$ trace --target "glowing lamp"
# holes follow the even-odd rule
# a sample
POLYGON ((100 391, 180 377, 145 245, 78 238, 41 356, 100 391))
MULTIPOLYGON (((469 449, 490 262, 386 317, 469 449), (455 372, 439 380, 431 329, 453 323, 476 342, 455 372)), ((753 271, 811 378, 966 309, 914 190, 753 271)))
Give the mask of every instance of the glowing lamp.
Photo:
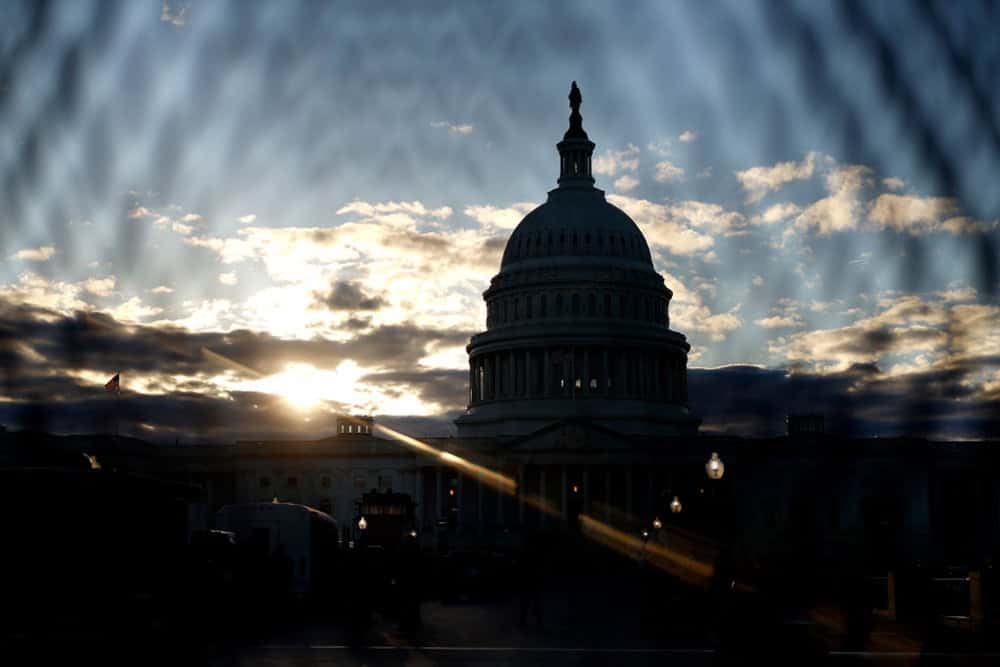
POLYGON ((361 531, 365 531, 367 529, 368 525, 368 524, 366 520, 362 515, 358 521, 358 527, 361 531))
POLYGON ((707 476, 713 480, 718 480, 722 478, 725 470, 725 466, 717 452, 712 452, 711 456, 705 467, 707 476))
POLYGON ((683 508, 682 504, 678 496, 674 496, 674 497, 670 504, 670 511, 675 514, 677 514, 681 512, 683 508))
POLYGON ((655 517, 652 523, 653 528, 657 530, 661 529, 663 525, 662 522, 659 517, 655 517))

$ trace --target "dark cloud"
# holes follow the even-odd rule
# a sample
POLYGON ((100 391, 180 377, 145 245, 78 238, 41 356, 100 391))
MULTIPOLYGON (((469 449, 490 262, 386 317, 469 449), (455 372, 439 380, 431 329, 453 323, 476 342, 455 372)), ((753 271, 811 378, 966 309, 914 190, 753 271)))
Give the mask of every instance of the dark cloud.
POLYGON ((367 295, 362 288, 361 283, 354 281, 334 281, 329 291, 316 294, 317 303, 331 310, 338 311, 342 310, 351 311, 366 311, 377 310, 387 302, 380 296, 367 295))
POLYGON ((905 435, 938 438, 987 438, 1000 436, 1000 399, 975 393, 963 380, 982 367, 974 363, 941 370, 912 373, 899 376, 883 376, 875 364, 856 364, 848 371, 830 374, 809 373, 798 370, 760 368, 753 366, 732 366, 714 369, 693 369, 689 371, 689 395, 691 408, 704 419, 703 430, 749 436, 770 436, 785 433, 785 417, 790 414, 820 414, 825 416, 828 432, 848 436, 905 435))

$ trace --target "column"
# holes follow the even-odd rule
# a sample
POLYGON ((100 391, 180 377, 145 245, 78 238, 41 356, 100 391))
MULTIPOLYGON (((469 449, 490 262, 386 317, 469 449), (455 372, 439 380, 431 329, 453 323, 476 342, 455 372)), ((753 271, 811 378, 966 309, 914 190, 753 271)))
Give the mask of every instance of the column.
POLYGON ((562 518, 562 524, 564 528, 568 526, 568 505, 567 498, 568 488, 567 465, 563 463, 560 467, 561 486, 560 497, 561 495, 560 506, 562 518))
POLYGON ((500 392, 499 388, 500 378, 500 370, 499 365, 500 355, 497 353, 491 353, 491 357, 493 368, 493 399, 499 398, 500 392))
POLYGON ((477 479, 476 483, 477 491, 477 532, 481 534, 484 532, 483 517, 483 484, 481 479, 477 479))
POLYGON ((423 491, 423 468, 421 467, 418 458, 416 470, 414 494, 414 498, 417 502, 415 512, 416 525, 422 530, 424 526, 424 513, 423 508, 424 504, 423 491))
MULTIPOLYGON (((504 504, 506 501, 506 497, 504 493, 497 489, 494 489, 490 491, 496 495, 497 515, 497 521, 498 525, 503 526, 504 522, 504 504)), ((507 469, 502 469, 505 475, 509 472, 507 469)))
POLYGON ((458 511, 458 524, 464 530, 466 509, 463 496, 463 484, 465 475, 459 471, 456 471, 457 487, 456 491, 458 511))
POLYGON ((604 481, 604 498, 605 502, 604 515, 604 522, 610 522, 611 492, 611 471, 610 466, 605 470, 604 481))
POLYGON ((656 352, 654 359, 654 393, 656 399, 662 399, 661 388, 661 359, 662 355, 656 352))
POLYGON ((531 348, 525 348, 525 379, 526 379, 524 396, 531 397, 535 395, 536 391, 535 382, 536 375, 534 371, 533 360, 534 356, 532 353, 531 348))
POLYGON ((612 375, 609 363, 609 354, 608 349, 605 345, 603 348, 603 375, 605 376, 598 381, 604 384, 601 387, 601 392, 607 395, 613 394, 611 385, 612 379, 612 375))
POLYGON ((655 516, 658 509, 654 507, 654 488, 653 490, 654 485, 653 472, 651 468, 647 468, 647 481, 646 504, 647 511, 655 516))
POLYGON ((436 514, 434 518, 435 521, 441 517, 443 510, 443 481, 442 466, 435 466, 435 492, 436 514))
POLYGON ((539 514, 539 522, 540 526, 545 526, 548 522, 548 513, 544 510, 548 505, 546 491, 546 482, 545 465, 538 465, 539 473, 539 498, 541 501, 540 505, 543 509, 539 514))
POLYGON ((590 470, 588 465, 584 465, 582 475, 583 494, 584 494, 583 510, 585 514, 589 515, 591 514, 590 499, 590 470))
POLYGON ((589 361, 590 355, 590 351, 588 347, 582 347, 583 361, 582 385, 581 390, 582 393, 590 393, 590 366, 589 361))
POLYGON ((543 380, 544 384, 543 389, 543 395, 546 396, 552 395, 552 388, 551 365, 550 352, 548 348, 544 348, 542 356, 543 370, 543 380))
POLYGON ((525 475, 524 464, 518 464, 518 486, 517 491, 518 513, 518 519, 519 523, 523 528, 524 522, 525 506, 524 499, 525 487, 524 489, 525 479, 525 475))
POLYGON ((627 515, 631 516, 633 511, 632 492, 632 466, 628 464, 625 468, 625 489, 626 499, 625 508, 627 515))

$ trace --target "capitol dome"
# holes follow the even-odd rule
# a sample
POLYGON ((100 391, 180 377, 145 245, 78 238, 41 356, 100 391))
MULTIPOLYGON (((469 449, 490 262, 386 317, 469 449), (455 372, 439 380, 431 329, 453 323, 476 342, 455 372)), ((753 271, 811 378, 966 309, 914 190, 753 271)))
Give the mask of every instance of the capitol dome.
POLYGON ((561 159, 558 187, 548 193, 547 201, 526 215, 509 237, 499 271, 484 294, 487 307, 486 331, 473 336, 467 348, 470 361, 468 410, 456 422, 460 436, 517 437, 559 422, 583 420, 630 435, 678 435, 695 433, 699 424, 687 408, 686 362, 690 347, 683 335, 669 329, 669 304, 672 294, 653 266, 649 247, 640 229, 625 212, 608 202, 603 191, 594 187, 591 165, 594 146, 583 129, 579 108, 582 98, 574 81, 570 95, 570 126, 557 148, 561 159))

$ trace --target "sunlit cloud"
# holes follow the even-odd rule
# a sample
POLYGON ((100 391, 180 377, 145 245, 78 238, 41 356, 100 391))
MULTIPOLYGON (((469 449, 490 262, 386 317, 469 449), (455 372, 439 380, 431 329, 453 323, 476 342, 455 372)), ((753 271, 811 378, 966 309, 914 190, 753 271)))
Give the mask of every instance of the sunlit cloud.
POLYGON ((747 203, 755 203, 759 201, 767 194, 778 190, 787 183, 799 180, 806 180, 812 178, 819 156, 813 152, 808 152, 802 161, 788 161, 777 163, 771 166, 759 166, 736 172, 736 178, 742 188, 747 194, 747 203))
POLYGON ((592 173, 613 177, 620 173, 633 173, 638 169, 640 162, 640 149, 635 144, 628 144, 624 149, 616 150, 603 150, 592 158, 592 173))
POLYGON ((668 160, 659 161, 655 166, 655 174, 654 178, 657 182, 664 183, 669 183, 678 181, 684 178, 685 170, 675 165, 668 160))
POLYGON ((446 121, 434 121, 430 123, 431 127, 438 129, 447 129, 450 133, 460 135, 467 135, 472 134, 475 130, 475 126, 470 123, 454 123, 446 121))
POLYGON ((46 262, 56 254, 56 250, 54 246, 49 245, 31 249, 23 249, 14 254, 14 258, 27 261, 36 262, 46 262))

